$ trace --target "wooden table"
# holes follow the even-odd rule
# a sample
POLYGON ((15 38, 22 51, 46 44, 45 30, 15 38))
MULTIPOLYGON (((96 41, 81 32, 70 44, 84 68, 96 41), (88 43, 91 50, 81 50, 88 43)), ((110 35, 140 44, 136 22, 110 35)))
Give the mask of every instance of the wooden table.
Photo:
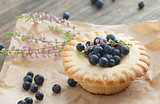
MULTIPOLYGON (((66 11, 70 12, 70 20, 85 22, 86 22, 103 25, 128 24, 134 24, 140 22, 149 20, 158 19, 160 16, 160 0, 143 0, 145 4, 145 6, 142 10, 138 10, 138 2, 142 0, 115 0, 115 2, 112 2, 112 0, 104 0, 105 3, 102 9, 97 9, 96 5, 92 5, 90 1, 91 0, 0 0, 0 42, 4 44, 7 48, 9 45, 10 41, 10 37, 5 34, 7 32, 12 32, 14 28, 16 21, 14 17, 26 12, 41 12, 52 13, 58 17, 62 17, 63 13, 66 11)), ((0 70, 3 64, 4 57, 3 56, 0 60, 0 70)))

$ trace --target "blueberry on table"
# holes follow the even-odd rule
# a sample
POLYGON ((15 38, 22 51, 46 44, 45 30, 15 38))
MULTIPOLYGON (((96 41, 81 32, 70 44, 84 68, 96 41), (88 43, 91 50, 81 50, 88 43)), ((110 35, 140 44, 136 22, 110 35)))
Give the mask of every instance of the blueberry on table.
POLYGON ((99 60, 99 65, 102 67, 104 67, 108 66, 108 59, 104 58, 106 57, 101 57, 99 60))
POLYGON ((55 84, 54 86, 53 84, 52 91, 57 94, 60 93, 61 89, 61 86, 59 84, 55 84))
POLYGON ((27 76, 31 76, 33 79, 34 73, 30 71, 30 72, 27 73, 27 76))
POLYGON ((96 4, 98 8, 102 8, 102 7, 104 4, 104 0, 97 0, 96 4))
POLYGON ((28 89, 29 91, 30 86, 30 82, 26 81, 25 81, 22 86, 23 89, 27 91, 28 89))
POLYGON ((32 77, 27 75, 27 77, 26 75, 23 79, 24 82, 27 81, 31 83, 32 83, 32 77))
POLYGON ((130 50, 128 46, 124 45, 125 46, 122 46, 120 50, 122 54, 127 55, 128 54, 130 50))
POLYGON ((144 7, 145 6, 143 1, 139 2, 138 5, 139 9, 143 9, 144 7))
POLYGON ((38 85, 36 84, 31 84, 30 86, 30 90, 32 93, 36 93, 38 90, 38 85))
POLYGON ((102 54, 103 52, 103 48, 101 47, 97 47, 99 48, 95 48, 94 47, 93 52, 96 53, 102 54))
POLYGON ((111 67, 115 65, 115 63, 114 59, 110 59, 108 63, 108 66, 111 67))
POLYGON ((106 38, 108 42, 110 39, 112 40, 115 40, 115 38, 114 34, 108 34, 106 38))
POLYGON ((104 48, 104 53, 107 54, 111 54, 112 52, 112 47, 108 45, 107 44, 104 48))
POLYGON ((41 92, 37 92, 35 96, 37 100, 43 100, 44 96, 45 95, 41 92))
POLYGON ((91 3, 94 4, 98 1, 96 0, 91 0, 91 3))
POLYGON ((94 40, 94 45, 100 44, 101 41, 104 42, 104 39, 101 37, 96 37, 94 40))
POLYGON ((3 43, 0 43, 0 49, 1 51, 4 47, 5 48, 3 43))
POLYGON ((44 79, 43 75, 39 74, 35 76, 34 80, 37 85, 42 85, 44 81, 44 79))
POLYGON ((116 56, 113 56, 114 62, 115 60, 115 65, 119 64, 121 60, 121 59, 118 55, 114 55, 116 56))
POLYGON ((112 53, 112 56, 119 55, 117 56, 121 56, 121 53, 119 49, 114 49, 112 53))
POLYGON ((70 79, 70 77, 67 81, 69 86, 71 87, 75 87, 77 84, 76 80, 75 82, 74 79, 70 79))
POLYGON ((68 20, 70 16, 70 13, 68 12, 64 12, 63 16, 63 20, 64 19, 68 20))
POLYGON ((21 100, 16 104, 27 104, 25 100, 21 100))
POLYGON ((25 100, 27 104, 33 104, 33 99, 30 97, 28 97, 23 100, 25 100))
POLYGON ((83 51, 85 48, 83 44, 82 43, 78 43, 76 46, 76 49, 79 51, 83 51))
POLYGON ((90 54, 89 59, 90 64, 95 65, 99 62, 99 57, 96 55, 91 55, 90 54))

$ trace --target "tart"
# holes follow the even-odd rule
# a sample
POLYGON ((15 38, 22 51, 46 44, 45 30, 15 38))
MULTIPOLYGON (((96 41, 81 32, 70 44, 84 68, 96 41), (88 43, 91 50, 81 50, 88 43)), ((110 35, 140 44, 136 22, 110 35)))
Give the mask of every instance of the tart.
POLYGON ((76 36, 75 40, 70 41, 68 45, 66 45, 62 54, 62 58, 64 69, 68 76, 76 81, 86 90, 92 93, 97 94, 105 94, 107 95, 116 93, 121 91, 127 87, 130 83, 138 77, 144 76, 148 69, 150 64, 149 57, 149 56, 143 44, 138 41, 137 41, 132 37, 128 35, 120 34, 115 35, 115 33, 111 31, 94 31, 96 32, 91 32, 76 36), (92 41, 97 37, 101 37, 105 39, 108 34, 114 34, 116 38, 117 39, 122 40, 126 43, 131 45, 132 46, 128 46, 130 50, 130 52, 122 58, 120 63, 117 65, 110 67, 101 67, 98 65, 91 65, 88 60, 88 58, 84 55, 80 55, 78 54, 79 52, 76 47, 79 43, 85 44, 88 40, 92 41))

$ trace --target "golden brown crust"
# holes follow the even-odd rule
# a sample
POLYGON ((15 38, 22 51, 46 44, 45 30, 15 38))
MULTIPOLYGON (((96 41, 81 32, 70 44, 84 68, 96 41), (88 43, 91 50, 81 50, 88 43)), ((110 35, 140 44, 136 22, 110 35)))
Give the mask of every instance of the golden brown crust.
POLYGON ((127 35, 121 34, 117 34, 120 36, 129 41, 132 41, 133 45, 137 45, 135 46, 138 47, 139 57, 138 61, 128 69, 125 69, 120 72, 107 74, 108 73, 98 74, 92 74, 81 70, 81 68, 72 63, 72 58, 71 58, 73 54, 72 52, 76 51, 75 46, 76 48, 77 43, 82 42, 93 39, 94 37, 99 36, 106 35, 114 32, 104 31, 99 32, 97 31, 93 33, 87 33, 83 35, 77 36, 76 36, 75 40, 70 41, 70 43, 69 44, 65 46, 64 51, 62 54, 62 57, 64 68, 66 72, 69 76, 73 78, 77 81, 81 83, 95 84, 95 85, 97 84, 101 86, 108 85, 106 86, 117 84, 121 85, 122 84, 127 85, 127 84, 135 79, 137 78, 135 77, 140 77, 144 75, 147 71, 150 65, 149 56, 143 44, 137 41, 132 37, 127 35))

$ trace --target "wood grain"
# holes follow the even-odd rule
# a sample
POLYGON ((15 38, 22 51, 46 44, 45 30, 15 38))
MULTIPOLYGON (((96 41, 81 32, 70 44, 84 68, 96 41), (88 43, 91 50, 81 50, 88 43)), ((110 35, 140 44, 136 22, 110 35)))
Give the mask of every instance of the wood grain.
MULTIPOLYGON (((85 22, 87 22, 102 25, 106 25, 125 24, 129 24, 129 25, 144 21, 158 19, 160 16, 160 0, 143 0, 145 4, 145 5, 144 9, 140 10, 138 10, 138 2, 142 0, 115 0, 115 2, 112 2, 112 0, 104 0, 105 4, 104 5, 101 9, 97 9, 96 5, 92 5, 90 1, 91 0, 0 0, 0 43, 4 43, 5 47, 8 47, 10 42, 10 37, 5 34, 6 32, 13 31, 16 21, 14 17, 26 12, 41 12, 52 13, 59 17, 62 17, 63 13, 66 11, 70 12, 71 16, 70 15, 70 20, 85 22)), ((0 70, 3 64, 4 56, 0 60, 0 70)))

